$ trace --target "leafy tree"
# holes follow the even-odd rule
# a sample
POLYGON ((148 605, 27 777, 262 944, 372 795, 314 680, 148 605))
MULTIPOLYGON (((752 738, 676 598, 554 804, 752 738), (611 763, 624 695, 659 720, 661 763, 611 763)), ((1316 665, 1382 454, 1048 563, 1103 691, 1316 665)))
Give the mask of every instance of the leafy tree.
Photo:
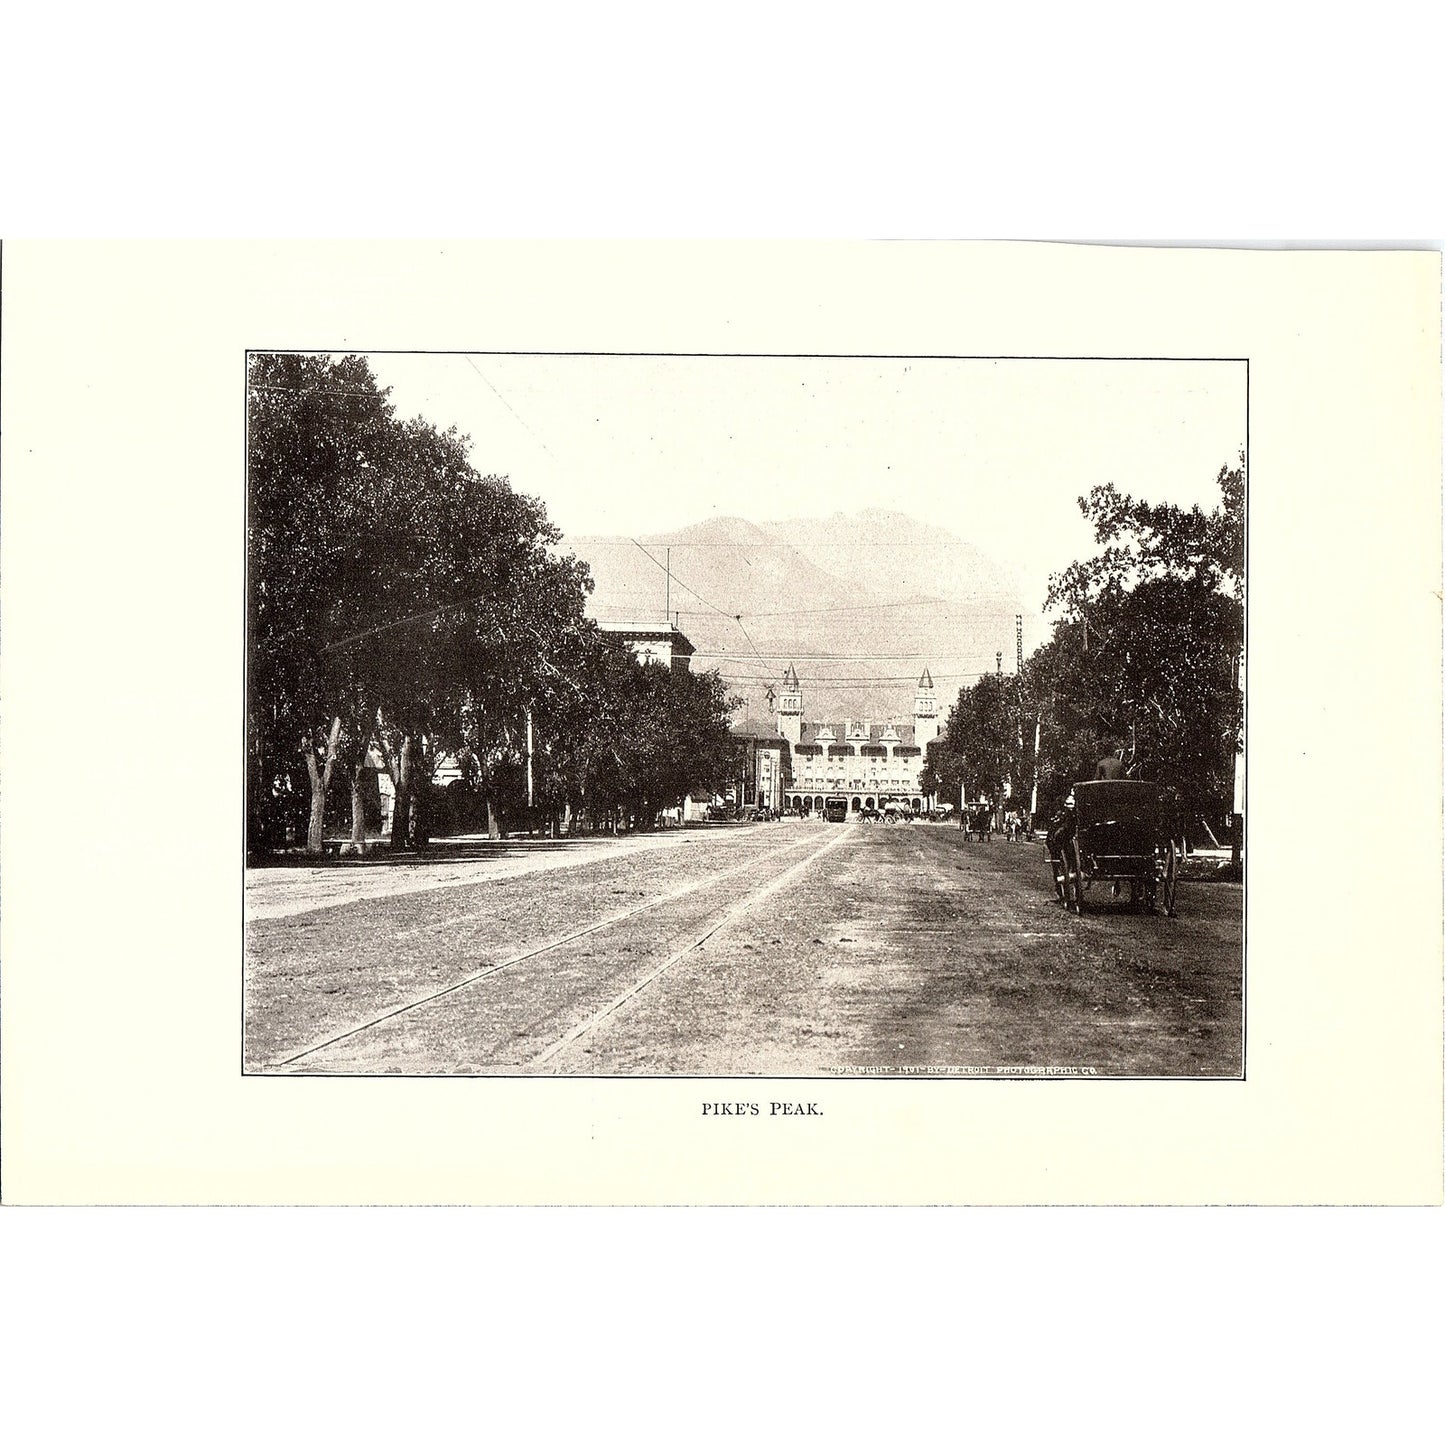
POLYGON ((631 753, 637 720, 636 676, 641 666, 626 645, 590 627, 577 633, 559 664, 560 677, 551 679, 549 705, 542 709, 545 767, 543 785, 549 807, 555 812, 571 812, 575 826, 595 829, 610 821, 615 826, 631 783, 633 764, 631 753))
POLYGON ((565 720, 572 720, 584 697, 589 661, 598 633, 584 615, 585 598, 592 585, 586 567, 571 556, 558 557, 550 549, 561 539, 539 503, 489 478, 486 494, 478 499, 468 560, 475 573, 470 585, 479 595, 461 616, 453 641, 453 671, 446 680, 456 691, 440 740, 448 747, 467 747, 477 759, 492 834, 501 830, 504 815, 524 800, 527 724, 532 722, 535 800, 537 793, 536 761, 565 720), (523 792, 502 786, 518 763, 523 767, 523 792))
POLYGON ((1060 612, 1051 641, 1036 651, 1025 670, 1024 693, 1036 700, 1045 742, 1040 765, 1040 796, 1056 803, 1077 778, 1091 776, 1095 762, 1110 745, 1125 749, 1135 773, 1172 784, 1194 810, 1217 811, 1229 792, 1242 721, 1236 669, 1243 642, 1244 608, 1245 483, 1243 455, 1237 467, 1219 471, 1220 502, 1211 510, 1152 504, 1121 494, 1112 486, 1098 486, 1079 502, 1103 550, 1051 579, 1047 604, 1060 612))
POLYGON ((1022 698, 1018 678, 986 674, 970 687, 961 690, 935 746, 930 751, 930 762, 944 796, 956 797, 962 786, 971 797, 988 796, 996 801, 1002 798, 1006 781, 1015 796, 1024 788, 1031 762, 1033 735, 1031 722, 1025 736, 1022 698))
POLYGON ((392 848, 425 842, 432 777, 441 756, 458 758, 467 776, 451 802, 481 793, 494 834, 509 816, 554 820, 564 812, 637 819, 644 826, 686 790, 726 775, 730 702, 718 677, 643 665, 583 615, 591 578, 584 564, 555 552, 560 536, 540 502, 471 467, 467 438, 418 418, 402 423, 363 359, 256 355, 248 374, 248 820, 258 842, 276 797, 308 797, 307 848, 320 853, 329 791, 338 768, 350 775, 352 846, 364 849, 374 745, 393 782, 392 848))
POLYGON ((286 787, 311 791, 308 850, 320 853, 326 794, 338 765, 351 774, 353 845, 363 847, 369 747, 375 742, 395 791, 391 845, 403 849, 426 835, 427 784, 443 751, 469 748, 484 777, 516 754, 527 714, 547 693, 544 677, 560 675, 553 657, 581 627, 589 579, 582 563, 551 553, 560 538, 539 501, 516 494, 504 478, 480 476, 468 461, 468 439, 418 419, 401 423, 362 359, 258 355, 251 360, 249 380, 249 557, 251 812, 260 821, 280 771, 297 774, 286 787))
POLYGON ((938 796, 943 789, 944 781, 936 766, 939 752, 938 740, 936 739, 928 745, 927 760, 919 776, 919 789, 926 796, 938 796))
POLYGON ((1104 549, 1092 558, 1075 563, 1050 581, 1047 605, 1064 607, 1066 614, 1083 609, 1107 589, 1163 578, 1192 581, 1205 590, 1221 592, 1242 602, 1245 558, 1245 459, 1241 450, 1236 468, 1222 467, 1216 479, 1221 495, 1220 503, 1208 513, 1198 504, 1186 509, 1173 504, 1152 504, 1119 492, 1111 483, 1095 487, 1079 501, 1080 510, 1094 528, 1095 539, 1104 549))
POLYGON ((357 716, 357 695, 345 660, 330 649, 332 641, 374 617, 385 604, 376 587, 385 574, 381 530, 374 525, 394 442, 393 410, 363 359, 259 355, 251 358, 248 376, 248 817, 258 829, 276 792, 309 793, 307 851, 320 853, 326 794, 338 763, 355 756, 365 724, 357 716))
POLYGON ((728 720, 734 704, 720 675, 711 671, 698 673, 645 663, 636 668, 631 710, 633 724, 624 755, 628 765, 627 801, 633 816, 645 827, 650 827, 661 809, 672 805, 696 787, 719 785, 731 772, 735 747, 728 720))

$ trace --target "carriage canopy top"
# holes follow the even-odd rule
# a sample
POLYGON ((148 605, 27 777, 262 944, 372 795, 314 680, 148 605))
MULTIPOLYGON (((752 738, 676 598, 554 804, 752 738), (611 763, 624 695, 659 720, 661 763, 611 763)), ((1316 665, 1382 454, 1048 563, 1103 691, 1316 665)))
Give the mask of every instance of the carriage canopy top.
POLYGON ((1077 825, 1082 841, 1095 843, 1097 851, 1121 854, 1151 854, 1161 833, 1166 834, 1164 790, 1156 783, 1134 780, 1102 780, 1077 784, 1074 790, 1077 825))

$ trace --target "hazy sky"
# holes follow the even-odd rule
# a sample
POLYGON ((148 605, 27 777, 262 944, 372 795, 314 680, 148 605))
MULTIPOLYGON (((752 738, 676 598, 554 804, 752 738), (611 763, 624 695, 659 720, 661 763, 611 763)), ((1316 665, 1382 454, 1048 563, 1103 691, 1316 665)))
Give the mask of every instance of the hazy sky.
POLYGON ((563 532, 639 534, 669 530, 714 516, 735 515, 758 521, 878 508, 903 511, 971 541, 1020 578, 1025 604, 1041 605, 1048 576, 1093 547, 1075 500, 1093 484, 1108 481, 1151 500, 1214 504, 1214 476, 1245 444, 1245 369, 1242 363, 1190 362, 905 360, 388 355, 372 356, 373 369, 404 417, 417 414, 470 435, 477 468, 509 477, 515 489, 540 497, 563 532))

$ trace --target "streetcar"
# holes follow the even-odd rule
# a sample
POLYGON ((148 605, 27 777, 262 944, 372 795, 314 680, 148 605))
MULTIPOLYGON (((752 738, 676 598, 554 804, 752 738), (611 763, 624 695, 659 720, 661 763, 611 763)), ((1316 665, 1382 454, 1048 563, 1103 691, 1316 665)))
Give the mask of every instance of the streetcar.
POLYGON ((824 806, 823 815, 826 822, 847 822, 849 806, 847 797, 841 796, 832 796, 827 799, 824 806))

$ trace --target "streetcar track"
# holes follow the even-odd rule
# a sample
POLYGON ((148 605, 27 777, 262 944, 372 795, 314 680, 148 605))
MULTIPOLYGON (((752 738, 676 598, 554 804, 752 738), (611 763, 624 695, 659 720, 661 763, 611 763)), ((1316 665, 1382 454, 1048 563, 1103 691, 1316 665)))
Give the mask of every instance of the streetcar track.
MULTIPOLYGON (((397 940, 409 939, 417 936, 439 934, 464 925, 505 916, 510 910, 505 906, 494 906, 473 910, 442 920, 416 925, 397 932, 394 936, 397 940)), ((505 877, 481 882, 474 886, 485 887, 523 881, 530 875, 519 875, 515 878, 505 877)), ((802 840, 780 849, 766 849, 753 857, 764 859, 773 856, 774 851, 786 851, 789 847, 801 846, 802 840)), ((608 859, 607 863, 614 866, 624 866, 632 860, 628 854, 620 858, 608 859)), ((639 856, 646 858, 648 852, 659 850, 641 850, 639 856)))
MULTIPOLYGON (((285 1069, 307 1057, 342 1042, 401 1015, 490 978, 503 971, 646 911, 677 900, 769 860, 794 851, 814 841, 810 836, 771 850, 761 856, 753 855, 741 863, 720 872, 709 873, 698 880, 592 923, 493 965, 478 970, 464 978, 426 995, 390 1009, 360 1024, 310 1046, 268 1067, 272 1069, 285 1069)), ((805 862, 832 847, 840 839, 832 839, 813 851, 805 862)))
POLYGON ((562 1050, 583 1037, 597 1025, 618 1011, 675 965, 761 901, 778 890, 795 875, 852 835, 845 829, 836 836, 728 909, 701 933, 668 957, 664 962, 609 1003, 576 1026, 529 1062, 528 1068, 540 1068, 562 1050))
MULTIPOLYGON (((298 917, 362 903, 414 899, 424 894, 526 879, 540 873, 563 872, 601 862, 626 861, 676 849, 683 854, 699 845, 703 837, 685 832, 680 836, 670 833, 632 839, 621 853, 609 854, 605 836, 586 836, 580 839, 578 850, 532 867, 523 867, 530 849, 504 842, 487 854, 457 857, 438 849, 435 861, 451 869, 466 870, 466 876, 450 877, 435 875, 423 879, 411 878, 395 888, 381 888, 378 883, 394 866, 379 863, 384 854, 373 854, 373 864, 364 865, 359 872, 322 867, 305 870, 333 891, 326 894, 274 899, 260 892, 247 869, 246 926, 282 923, 298 917), (348 889, 347 882, 361 885, 348 889)), ((265 874, 273 870, 253 870, 265 874)))

